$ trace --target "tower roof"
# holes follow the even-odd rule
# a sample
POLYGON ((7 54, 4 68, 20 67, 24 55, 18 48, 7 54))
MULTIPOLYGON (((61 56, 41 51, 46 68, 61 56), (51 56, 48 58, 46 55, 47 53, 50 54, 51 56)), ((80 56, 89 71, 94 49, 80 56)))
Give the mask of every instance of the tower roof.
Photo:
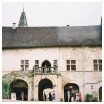
POLYGON ((24 11, 24 7, 23 9, 23 13, 22 11, 21 16, 19 22, 18 27, 28 27, 27 22, 26 15, 24 11))

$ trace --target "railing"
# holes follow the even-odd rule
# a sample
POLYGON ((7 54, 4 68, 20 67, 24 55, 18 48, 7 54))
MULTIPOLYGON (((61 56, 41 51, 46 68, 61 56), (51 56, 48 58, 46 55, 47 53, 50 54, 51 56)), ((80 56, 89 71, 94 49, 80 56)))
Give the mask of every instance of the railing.
POLYGON ((36 67, 38 66, 35 67, 34 65, 33 70, 34 74, 39 74, 37 73, 42 74, 57 74, 58 70, 57 71, 57 67, 46 67, 48 68, 44 67, 36 67))

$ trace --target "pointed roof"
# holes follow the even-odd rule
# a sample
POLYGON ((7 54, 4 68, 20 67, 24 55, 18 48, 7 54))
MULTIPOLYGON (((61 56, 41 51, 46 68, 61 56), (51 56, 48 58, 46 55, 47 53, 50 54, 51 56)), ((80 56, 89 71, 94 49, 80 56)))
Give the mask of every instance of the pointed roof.
POLYGON ((23 9, 23 13, 22 11, 21 16, 19 22, 18 27, 28 27, 27 22, 26 15, 24 11, 24 7, 23 9))

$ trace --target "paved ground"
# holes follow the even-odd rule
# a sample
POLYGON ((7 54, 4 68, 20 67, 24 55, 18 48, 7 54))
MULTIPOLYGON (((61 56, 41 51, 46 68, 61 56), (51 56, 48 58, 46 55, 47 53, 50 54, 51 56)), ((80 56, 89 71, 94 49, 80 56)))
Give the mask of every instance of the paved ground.
MULTIPOLYGON (((27 101, 21 101, 21 100, 2 99, 2 102, 27 102, 27 101)), ((50 102, 50 101, 35 101, 35 102, 50 102)), ((29 102, 33 102, 33 101, 29 101, 29 102)), ((52 102, 52 101, 51 101, 52 102)))
POLYGON ((22 100, 16 100, 6 99, 2 99, 2 102, 17 102, 22 100))

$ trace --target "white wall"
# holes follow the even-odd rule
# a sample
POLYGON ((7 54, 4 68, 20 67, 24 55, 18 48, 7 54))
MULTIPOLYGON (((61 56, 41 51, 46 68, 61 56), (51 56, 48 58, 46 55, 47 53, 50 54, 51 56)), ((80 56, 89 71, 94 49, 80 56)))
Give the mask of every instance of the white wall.
MULTIPOLYGON (((61 75, 61 80, 59 80, 63 82, 58 83, 58 90, 56 91, 61 91, 57 94, 61 95, 58 97, 60 97, 64 96, 62 94, 64 90, 65 89, 60 88, 59 86, 60 84, 62 88, 64 86, 68 83, 74 83, 78 85, 82 94, 83 99, 84 97, 84 95, 89 92, 90 93, 92 92, 91 85, 93 85, 96 92, 98 92, 99 87, 102 86, 102 82, 101 84, 102 78, 102 72, 96 71, 95 73, 93 70, 93 60, 96 59, 102 59, 102 51, 101 47, 91 47, 93 48, 85 47, 79 47, 75 48, 69 47, 65 47, 63 48, 45 48, 27 49, 17 49, 7 50, 3 50, 3 54, 2 56, 3 60, 2 61, 2 68, 3 74, 5 74, 11 71, 19 71, 21 70, 20 66, 21 64, 21 60, 29 60, 29 70, 32 70, 35 62, 34 60, 39 60, 39 64, 40 68, 42 64, 45 60, 48 60, 51 64, 52 67, 53 65, 53 60, 58 60, 58 70, 60 71, 61 75), (66 71, 66 60, 76 60, 76 71, 74 72, 66 71), (84 69, 84 73, 83 71, 84 69)), ((53 76, 49 76, 49 79, 53 80, 53 78, 56 83, 57 81, 57 79, 53 76)), ((37 95, 34 95, 34 98, 38 98, 37 95)), ((38 81, 40 78, 40 76, 37 76, 38 81)), ((38 92, 38 88, 37 90, 35 88, 35 92, 36 91, 38 92)), ((35 81, 37 81, 36 78, 35 81)))
POLYGON ((17 49, 7 50, 3 50, 2 61, 2 67, 3 71, 17 71, 21 70, 20 66, 21 64, 21 60, 29 60, 29 70, 32 70, 33 68, 33 66, 35 62, 34 60, 39 60, 40 66, 41 67, 42 62, 45 60, 49 60, 51 64, 52 67, 53 65, 53 60, 58 60, 58 70, 61 71, 66 71, 66 60, 74 60, 72 59, 76 60, 76 65, 77 71, 82 71, 84 70, 89 71, 93 71, 93 59, 102 59, 102 57, 101 48, 96 48, 98 47, 94 48, 82 47, 76 48, 67 47, 65 48, 43 48, 27 49, 17 49))

